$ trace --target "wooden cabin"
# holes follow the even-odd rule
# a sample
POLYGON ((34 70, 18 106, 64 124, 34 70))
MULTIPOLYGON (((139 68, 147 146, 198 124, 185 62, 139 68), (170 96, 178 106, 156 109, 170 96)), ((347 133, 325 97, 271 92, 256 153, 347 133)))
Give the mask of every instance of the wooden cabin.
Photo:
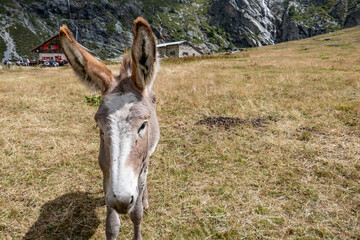
MULTIPOLYGON (((33 52, 38 54, 38 60, 42 61, 47 60, 63 61, 63 60, 67 61, 66 57, 62 50, 61 44, 60 43, 59 34, 56 34, 31 50, 33 52)), ((94 53, 88 49, 80 44, 85 50, 91 53, 94 53)))
POLYGON ((176 42, 162 43, 157 45, 157 48, 161 58, 166 56, 169 57, 183 57, 196 56, 200 56, 204 54, 192 44, 190 42, 186 41, 178 41, 176 42))

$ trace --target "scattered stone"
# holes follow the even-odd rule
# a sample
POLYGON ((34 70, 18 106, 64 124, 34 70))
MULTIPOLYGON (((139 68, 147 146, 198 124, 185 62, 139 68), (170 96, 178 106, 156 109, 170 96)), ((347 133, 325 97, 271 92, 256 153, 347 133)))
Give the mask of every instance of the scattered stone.
POLYGON ((253 126, 258 127, 264 127, 267 123, 267 119, 261 118, 257 118, 259 119, 252 120, 251 123, 253 126))
POLYGON ((296 130, 298 131, 310 131, 311 132, 315 130, 307 127, 301 127, 296 130))
POLYGON ((313 133, 319 135, 329 135, 329 133, 324 132, 317 130, 313 128, 305 127, 299 127, 301 128, 297 128, 296 131, 299 132, 304 132, 313 133))
POLYGON ((208 117, 206 118, 201 120, 195 123, 195 125, 206 125, 210 127, 222 127, 228 130, 237 126, 243 125, 250 124, 254 127, 263 127, 267 124, 268 120, 267 118, 258 118, 253 120, 237 118, 229 117, 208 117))

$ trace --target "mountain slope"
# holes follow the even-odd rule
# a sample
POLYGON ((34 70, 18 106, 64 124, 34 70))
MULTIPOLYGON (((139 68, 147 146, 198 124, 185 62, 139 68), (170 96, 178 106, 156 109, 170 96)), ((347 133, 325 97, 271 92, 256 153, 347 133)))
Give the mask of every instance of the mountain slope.
POLYGON ((138 16, 143 16, 151 23, 155 34, 160 42, 174 41, 184 39, 191 41, 205 52, 216 51, 241 47, 261 46, 291 40, 300 39, 343 28, 358 25, 360 21, 360 0, 274 0, 268 2, 264 0, 122 0, 92 0, 88 1, 70 0, 47 1, 43 0, 3 0, 0 4, 0 59, 7 58, 18 58, 22 56, 31 56, 30 49, 54 34, 62 24, 67 24, 82 44, 91 49, 100 57, 104 58, 117 56, 131 46, 133 20, 138 16))

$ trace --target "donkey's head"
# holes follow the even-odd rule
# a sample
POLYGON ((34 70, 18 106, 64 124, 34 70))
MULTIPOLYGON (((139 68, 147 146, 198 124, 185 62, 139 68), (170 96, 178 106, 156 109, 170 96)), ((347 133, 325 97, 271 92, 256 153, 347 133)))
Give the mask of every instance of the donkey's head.
POLYGON ((144 19, 138 18, 135 22, 134 38, 131 51, 131 59, 125 57, 118 76, 114 76, 108 68, 81 47, 76 41, 66 26, 60 27, 60 39, 65 55, 82 83, 91 88, 101 91, 103 98, 95 117, 96 122, 100 129, 100 149, 99 162, 104 175, 104 189, 106 196, 106 202, 108 206, 114 209, 119 213, 128 213, 140 199, 146 179, 146 174, 148 159, 154 150, 159 138, 159 130, 155 110, 155 95, 151 89, 158 67, 156 48, 156 41, 149 25, 144 19))

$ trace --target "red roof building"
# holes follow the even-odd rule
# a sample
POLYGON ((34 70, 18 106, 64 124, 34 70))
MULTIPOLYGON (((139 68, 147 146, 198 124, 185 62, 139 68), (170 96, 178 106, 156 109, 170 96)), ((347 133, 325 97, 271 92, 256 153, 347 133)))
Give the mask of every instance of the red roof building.
MULTIPOLYGON (((59 34, 56 34, 31 50, 35 53, 39 54, 38 59, 41 60, 54 60, 56 61, 65 60, 67 61, 66 57, 62 50, 61 44, 60 43, 59 34)), ((94 53, 88 49, 80 44, 85 50, 91 53, 94 53)))

